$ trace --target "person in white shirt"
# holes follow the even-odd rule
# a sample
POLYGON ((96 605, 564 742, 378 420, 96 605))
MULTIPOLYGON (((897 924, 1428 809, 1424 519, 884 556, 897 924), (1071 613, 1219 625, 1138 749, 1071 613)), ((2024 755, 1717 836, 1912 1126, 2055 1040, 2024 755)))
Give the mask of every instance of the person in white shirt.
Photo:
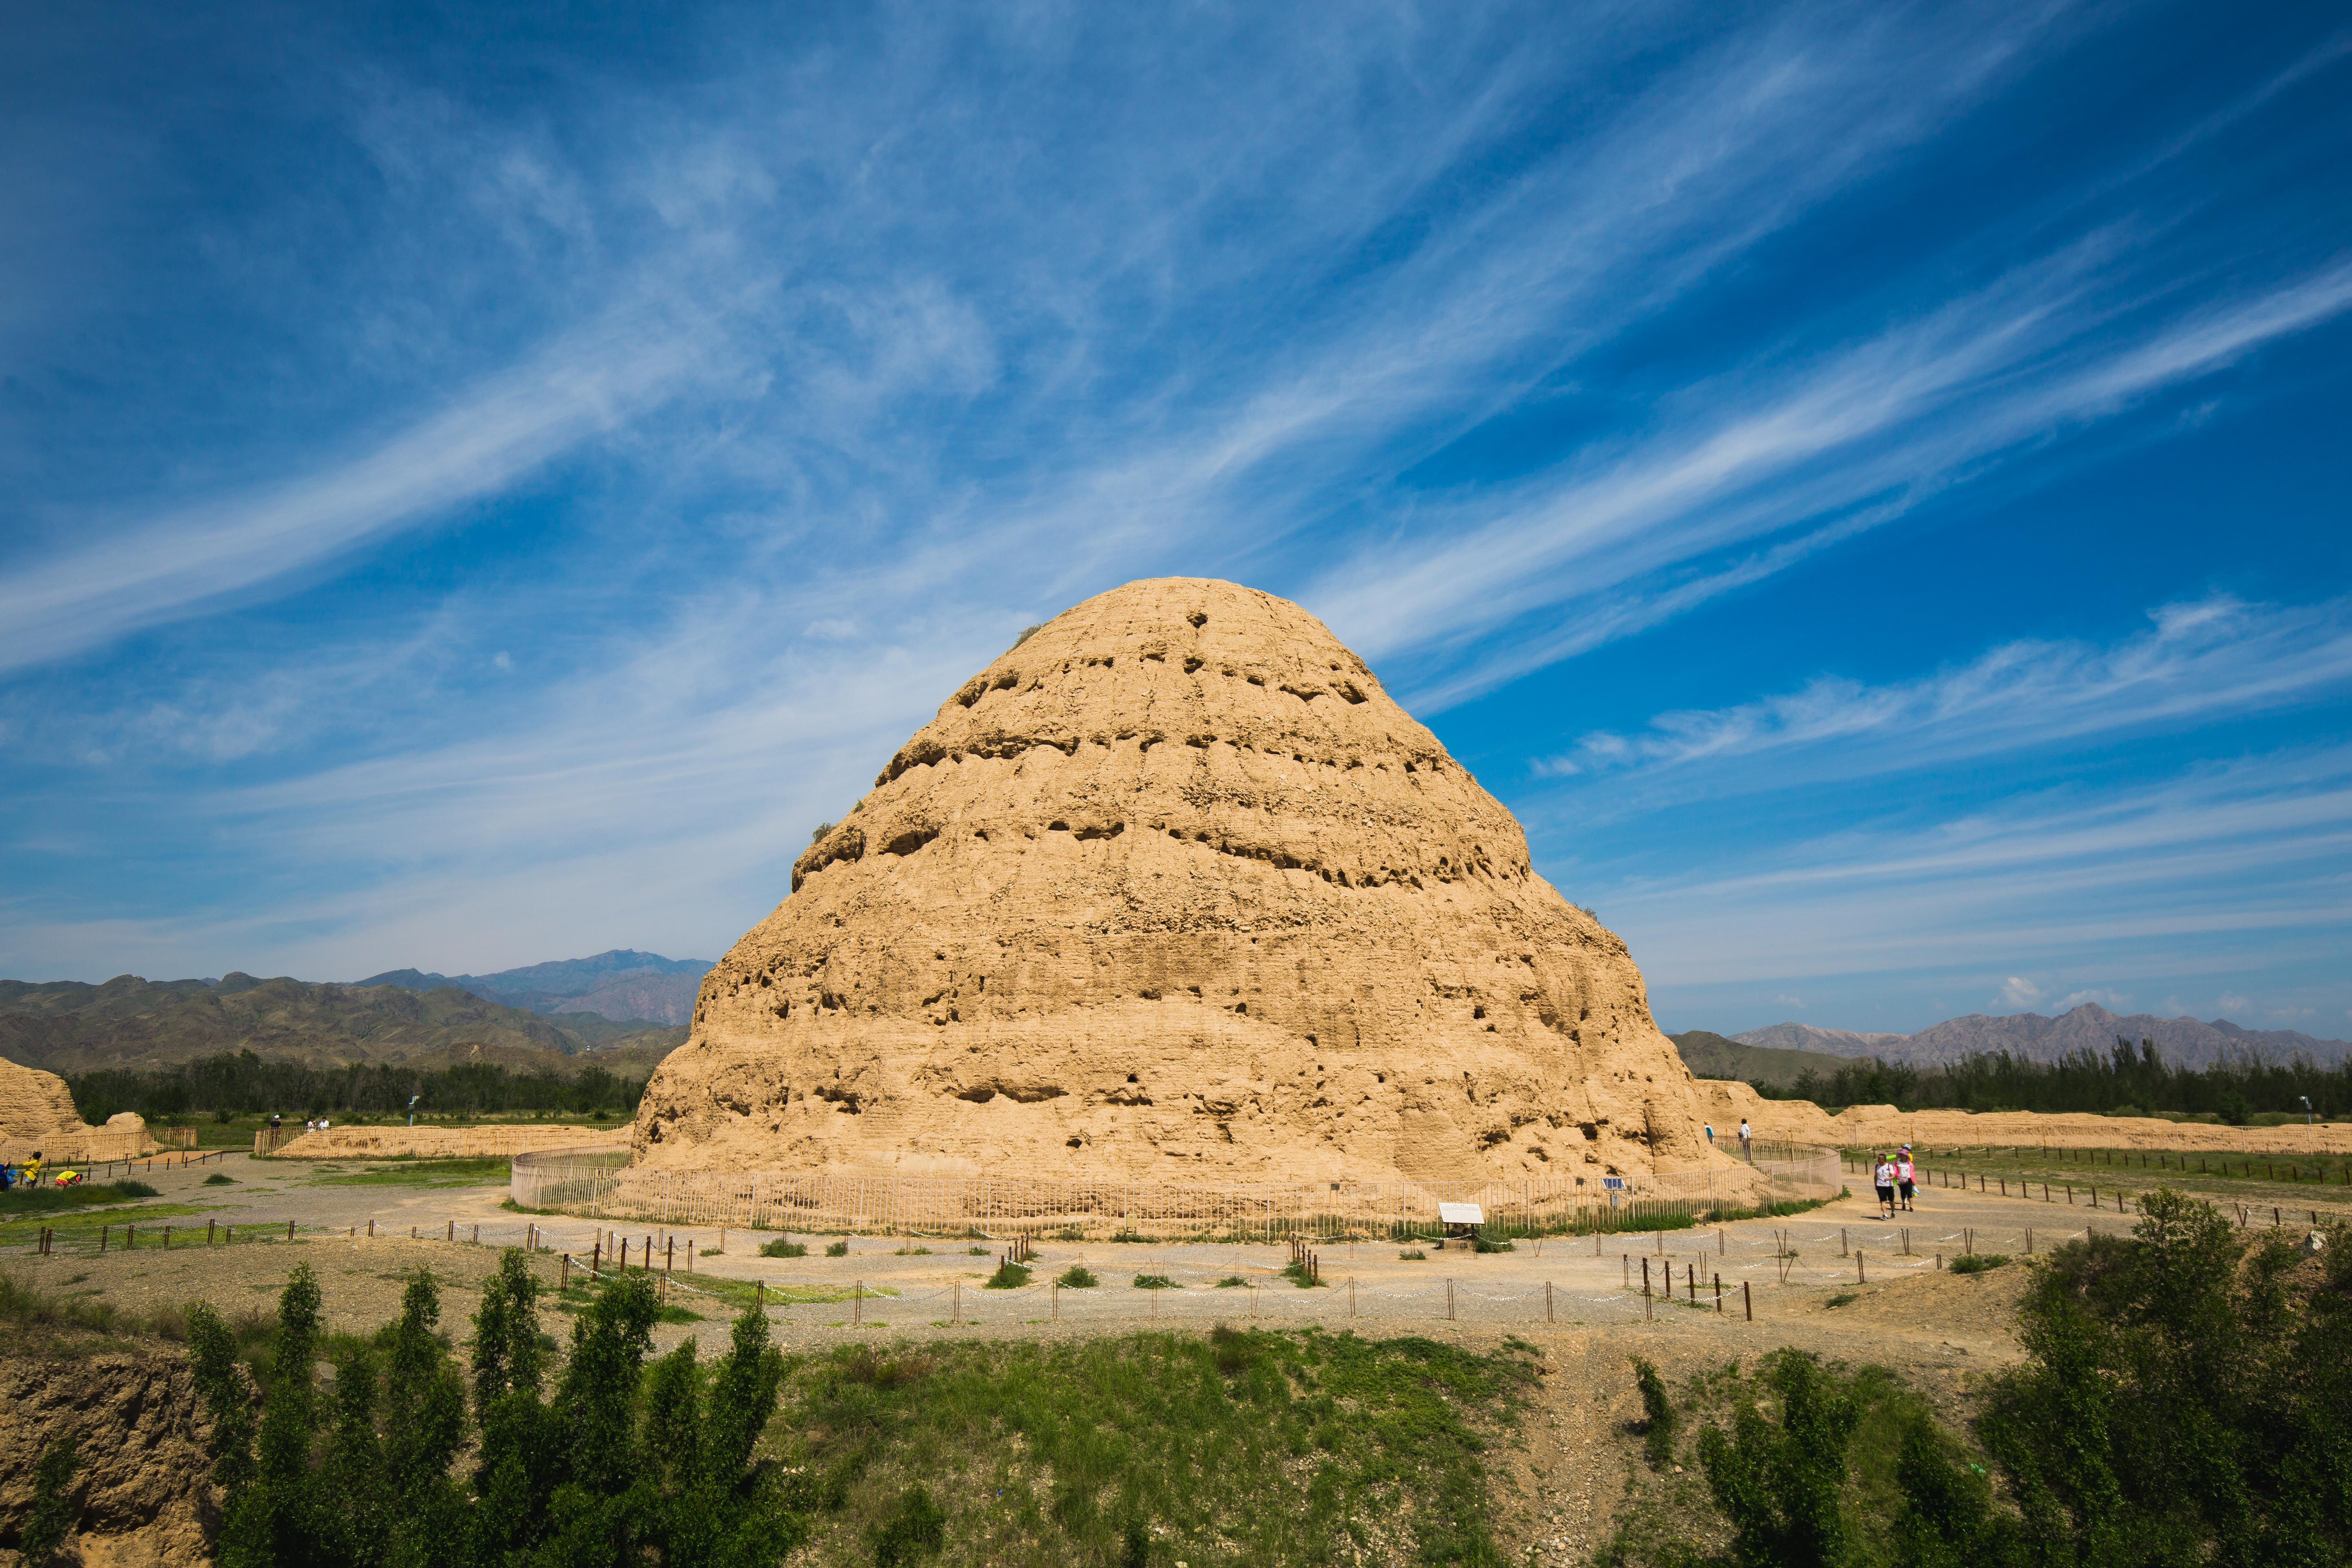
POLYGON ((1884 1153, 1874 1154, 1874 1180, 1883 1219, 1891 1218, 1895 1211, 1895 1167, 1884 1153))
POLYGON ((1750 1124, 1744 1116, 1739 1123, 1738 1137, 1743 1158, 1752 1160, 1752 1135, 1750 1124))
POLYGON ((1906 1212, 1913 1212, 1916 1188, 1916 1173, 1911 1148, 1906 1145, 1898 1150, 1895 1162, 1895 1174, 1901 1210, 1906 1212))

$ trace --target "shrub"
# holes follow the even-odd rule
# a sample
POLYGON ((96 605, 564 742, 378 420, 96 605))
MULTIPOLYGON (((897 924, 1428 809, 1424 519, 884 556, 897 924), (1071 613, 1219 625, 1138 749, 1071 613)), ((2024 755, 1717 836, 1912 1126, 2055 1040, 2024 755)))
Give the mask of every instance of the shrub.
POLYGON ((782 1238, 777 1238, 762 1244, 758 1250, 761 1257, 781 1258, 804 1258, 807 1254, 807 1245, 782 1238))
POLYGON ((229 1177, 225 1173, 216 1172, 206 1176, 202 1185, 215 1186, 237 1184, 235 1178, 229 1177))
POLYGON ((829 1258, 846 1257, 849 1250, 848 1241, 845 1238, 827 1245, 824 1255, 829 1258))
POLYGON ((1751 1402, 1741 1404, 1729 1434, 1710 1424, 1700 1435, 1697 1452, 1714 1499, 1733 1527, 1733 1558, 1747 1568, 1778 1568, 1783 1564, 1834 1564, 1845 1561, 1851 1531, 1843 1502, 1849 1446, 1859 1410, 1853 1396, 1828 1376, 1810 1353, 1783 1350, 1768 1359, 1764 1378, 1781 1398, 1780 1420, 1775 1426, 1751 1402))
POLYGON ((1215 1289, 1249 1288, 1250 1282, 1246 1278, 1236 1275, 1229 1275, 1217 1281, 1215 1289))
POLYGON ((1097 1276, 1081 1265, 1074 1265, 1058 1277, 1057 1283, 1066 1288, 1078 1289, 1092 1289, 1098 1286, 1099 1281, 1097 1276))
POLYGON ((1960 1274, 1973 1274, 1982 1272, 2006 1265, 2011 1260, 2008 1255, 1993 1254, 1966 1254, 1949 1260, 1948 1268, 1950 1272, 1960 1274))
POLYGON ((122 1198, 149 1198, 160 1196, 159 1189, 141 1180, 122 1179, 111 1184, 114 1193, 122 1198))
POLYGON ((1156 1274, 1139 1274, 1132 1279, 1132 1288, 1141 1289, 1180 1289, 1173 1280, 1163 1275, 1156 1274))
POLYGON ((909 1485, 901 1494, 892 1516, 874 1533, 873 1552, 877 1568, 894 1568, 941 1552, 945 1543, 945 1516, 921 1484, 909 1485))
POLYGON ((974 1245, 968 1247, 967 1256, 984 1257, 992 1256, 990 1249, 984 1246, 974 1245))
POLYGON ((1475 1251, 1480 1254, 1514 1252, 1515 1248, 1514 1243, 1508 1239, 1492 1240, 1481 1237, 1475 1239, 1475 1251))
POLYGON ((22 1524, 18 1545, 21 1562, 27 1568, 45 1568, 70 1534, 79 1510, 72 1494, 72 1479, 79 1467, 76 1440, 69 1435, 54 1439, 44 1449, 36 1467, 33 1503, 22 1524))
POLYGON ((1399 1254, 1400 1260, 1413 1261, 1426 1260, 1426 1253, 1419 1248, 1402 1249, 1399 1254))
POLYGON ((1663 1379, 1653 1363, 1636 1355, 1631 1359, 1644 1410, 1643 1427, 1645 1451, 1653 1467, 1662 1468, 1672 1460, 1677 1417, 1663 1379))
POLYGON ((1015 1289, 1026 1285, 1031 1278, 1031 1270, 1024 1266, 1003 1260, 984 1284, 982 1289, 1015 1289))

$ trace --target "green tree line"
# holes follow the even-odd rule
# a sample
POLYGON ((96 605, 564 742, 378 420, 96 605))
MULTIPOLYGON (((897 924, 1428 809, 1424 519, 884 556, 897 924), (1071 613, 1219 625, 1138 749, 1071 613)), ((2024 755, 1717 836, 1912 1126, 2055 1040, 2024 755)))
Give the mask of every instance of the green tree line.
POLYGON ((2284 1063, 2251 1059, 2197 1069, 2168 1063, 2152 1041, 2143 1039, 2137 1049, 2120 1037, 2107 1053, 2084 1049, 2046 1064, 2003 1052, 1973 1054, 1951 1064, 1927 1067, 1865 1058, 1826 1073, 1807 1068, 1790 1086, 1754 1085, 1764 1098, 1809 1100, 1827 1107, 1892 1103, 1901 1108, 2105 1113, 2129 1110, 2215 1115, 2235 1124, 2263 1111, 2302 1113, 2304 1096, 2322 1120, 2352 1114, 2352 1060, 2326 1069, 2301 1058, 2284 1063))
POLYGON ((785 1366, 757 1306, 735 1321, 730 1349, 713 1366, 698 1366, 693 1341, 648 1364, 657 1306, 652 1282, 641 1274, 613 1282, 574 1321, 570 1353, 558 1367, 540 1321, 540 1288, 520 1250, 508 1250, 475 1318, 469 1380, 438 1329, 441 1304, 429 1269, 410 1277, 400 1317, 372 1340, 342 1344, 331 1385, 315 1375, 327 1339, 317 1281, 307 1265, 296 1268, 282 1296, 257 1416, 229 1326, 215 1310, 200 1304, 189 1315, 191 1364, 214 1426, 209 1443, 225 1499, 216 1549, 221 1568, 604 1568, 633 1563, 774 1564, 806 1536, 804 1509, 758 1443, 776 1409, 785 1366))
POLYGON ((66 1076, 69 1090, 82 1120, 95 1125, 125 1110, 155 1121, 209 1112, 316 1115, 404 1112, 413 1095, 420 1111, 465 1113, 512 1111, 634 1114, 646 1079, 618 1077, 592 1061, 569 1077, 548 1071, 513 1072, 499 1064, 468 1063, 431 1069, 383 1064, 324 1068, 260 1058, 249 1050, 205 1057, 160 1071, 103 1069, 66 1076))

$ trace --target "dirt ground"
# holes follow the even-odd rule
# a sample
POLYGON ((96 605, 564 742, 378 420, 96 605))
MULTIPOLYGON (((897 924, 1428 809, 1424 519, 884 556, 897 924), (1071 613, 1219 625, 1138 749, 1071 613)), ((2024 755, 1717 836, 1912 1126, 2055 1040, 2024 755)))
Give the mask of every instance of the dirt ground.
MULTIPOLYGON (((1438 1251, 1408 1260, 1394 1245, 1322 1247, 1323 1289, 1301 1289, 1279 1276, 1286 1246, 1041 1243, 1024 1291, 983 1291, 997 1244, 871 1237, 851 1237, 849 1253, 790 1259, 760 1258, 755 1232, 633 1226, 632 1264, 652 1237, 657 1258, 677 1258, 675 1296, 703 1313, 702 1321, 660 1327, 660 1350, 691 1337, 717 1353, 734 1306, 694 1294, 681 1260, 693 1243, 696 1285, 753 1280, 832 1299, 772 1309, 777 1338, 791 1352, 858 1340, 1061 1337, 1223 1322, 1425 1336, 1479 1346, 1516 1338, 1542 1351, 1546 1373, 1517 1447, 1498 1455, 1496 1520, 1516 1561, 1580 1563, 1608 1535, 1639 1449, 1627 1426, 1640 1412, 1627 1358, 1646 1356, 1673 1382, 1787 1345, 1847 1363, 1885 1365, 1956 1415, 1975 1382, 2020 1357, 2012 1326, 2027 1246, 2039 1252, 2089 1227, 2127 1230, 2133 1216, 2053 1203, 1945 1191, 1921 1194, 1919 1212, 1882 1223, 1874 1204, 1848 1199, 1803 1216, 1687 1232, 1526 1241, 1506 1255, 1438 1251), (1968 1248, 2016 1255, 2021 1262, 1977 1275, 1954 1275, 1936 1264, 1968 1248), (1101 1277, 1098 1289, 1053 1290, 1052 1278, 1079 1261, 1101 1277), (1645 1259, 1655 1289, 1672 1269, 1676 1300, 1640 1293, 1645 1259), (1133 1289, 1134 1276, 1158 1273, 1176 1282, 1170 1291, 1133 1289)), ((232 1185, 202 1185, 222 1165, 152 1176, 176 1231, 167 1252, 152 1220, 133 1252, 64 1225, 53 1256, 32 1256, 24 1226, 0 1226, 0 1268, 55 1293, 97 1295, 129 1310, 207 1300, 233 1315, 268 1311, 296 1261, 317 1271, 331 1327, 367 1332, 393 1317, 410 1270, 428 1266, 443 1287, 445 1326, 462 1342, 482 1284, 506 1246, 533 1238, 532 1268, 552 1285, 567 1252, 583 1258, 619 1236, 593 1222, 502 1210, 505 1187, 477 1173, 441 1185, 435 1172, 364 1166, 298 1167, 231 1159, 232 1185), (251 1239, 204 1246, 205 1223, 251 1239)))

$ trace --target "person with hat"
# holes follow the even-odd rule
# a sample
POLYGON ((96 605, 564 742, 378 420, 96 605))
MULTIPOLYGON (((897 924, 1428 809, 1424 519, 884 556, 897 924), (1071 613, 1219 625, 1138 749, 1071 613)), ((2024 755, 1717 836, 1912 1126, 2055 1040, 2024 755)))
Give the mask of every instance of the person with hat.
POLYGON ((1881 1152, 1873 1154, 1874 1181, 1883 1219, 1890 1219, 1895 1212, 1895 1167, 1886 1154, 1881 1152))
POLYGON ((1913 1212, 1916 1188, 1916 1172, 1911 1147, 1906 1143, 1898 1150, 1895 1163, 1895 1169, 1901 1209, 1905 1212, 1913 1212))

